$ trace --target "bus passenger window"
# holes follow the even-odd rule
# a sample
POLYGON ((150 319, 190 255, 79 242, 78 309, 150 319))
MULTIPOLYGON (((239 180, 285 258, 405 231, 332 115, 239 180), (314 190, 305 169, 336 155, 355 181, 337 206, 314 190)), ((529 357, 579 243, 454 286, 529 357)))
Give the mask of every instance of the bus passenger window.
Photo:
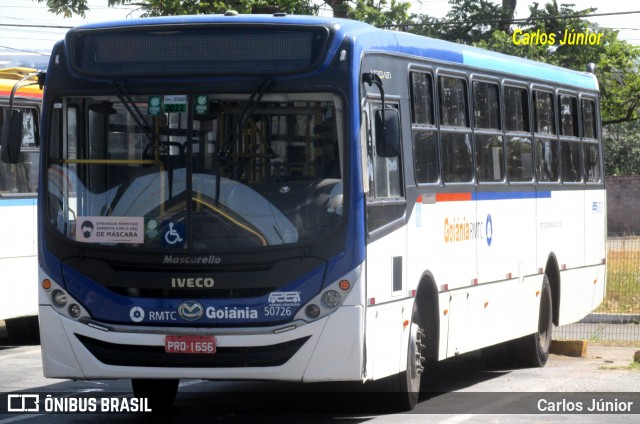
POLYGON ((417 183, 436 183, 439 179, 439 173, 437 143, 437 135, 435 131, 431 131, 413 130, 414 169, 417 183))
POLYGON ((585 169, 585 178, 587 182, 601 182, 601 175, 599 155, 599 145, 596 143, 584 143, 583 146, 584 151, 585 169))
POLYGON ((597 139, 596 125, 595 110, 595 105, 594 101, 590 100, 582 100, 583 132, 583 138, 588 139, 597 139))
POLYGON ((532 143, 530 134, 528 92, 525 88, 515 87, 505 87, 504 91, 505 105, 505 127, 507 134, 506 145, 507 151, 506 155, 509 180, 515 182, 525 182, 533 180, 533 166, 532 143))
POLYGON ((535 102, 536 133, 544 134, 556 134, 555 125, 555 117, 554 110, 553 95, 550 93, 535 91, 535 102))
POLYGON ((533 177, 532 156, 531 140, 529 138, 521 137, 510 137, 507 141, 507 160, 509 180, 519 182, 531 181, 533 177))
POLYGON ((585 180, 588 182, 600 182, 602 177, 600 162, 599 146, 597 138, 597 133, 595 109, 595 102, 592 100, 582 99, 582 122, 583 150, 583 154, 585 165, 585 180))
POLYGON ((475 81, 473 85, 474 125, 476 132, 474 136, 475 144, 476 166, 477 179, 481 182, 495 182, 502 181, 504 177, 504 155, 503 138, 501 132, 499 88, 497 84, 475 81))
POLYGON ((577 99, 574 97, 561 95, 559 96, 560 104, 560 112, 561 134, 563 136, 579 137, 578 129, 577 108, 577 99))
POLYGON ((529 117, 528 94, 527 90, 523 88, 511 87, 504 87, 505 119, 505 128, 507 131, 524 132, 530 132, 529 121, 529 117))
POLYGON ((465 182, 471 182, 473 178, 473 161, 471 141, 471 134, 468 116, 467 91, 466 79, 447 77, 439 77, 441 140, 441 147, 443 163, 443 173, 444 181, 448 183, 465 182))
POLYGON ((432 80, 430 74, 418 72, 411 72, 411 79, 412 113, 412 123, 417 124, 434 125, 432 87, 432 80))
POLYGON ((559 104, 559 108, 561 139, 560 144, 562 167, 562 180, 566 182, 580 182, 582 178, 581 172, 582 168, 581 164, 580 143, 577 138, 579 135, 577 109, 577 98, 573 96, 561 95, 558 96, 559 104), (570 139, 565 139, 570 136, 570 139))
POLYGON ((580 143, 577 141, 567 141, 563 140, 561 143, 562 176, 563 182, 580 182, 582 177, 581 175, 580 156, 580 143))
POLYGON ((472 178, 472 151, 471 147, 470 134, 460 133, 447 133, 443 132, 441 135, 443 150, 443 169, 445 182, 471 182, 472 178))
POLYGON ((475 134, 477 177, 479 182, 495 182, 502 181, 504 176, 504 156, 503 139, 501 135, 491 135, 475 134))
POLYGON ((458 78, 440 77, 440 103, 441 107, 440 124, 444 126, 461 127, 469 127, 467 111, 467 100, 466 81, 462 79, 458 78))
POLYGON ((553 94, 546 92, 534 91, 534 110, 535 122, 536 144, 536 165, 538 180, 544 182, 557 182, 559 178, 559 154, 558 141, 555 136, 556 132, 555 119, 555 109, 553 99, 553 94))
POLYGON ((437 142, 437 129, 435 125, 433 95, 433 87, 431 74, 420 72, 411 72, 412 134, 414 167, 416 183, 435 183, 439 181, 439 160, 437 142))
POLYGON ((481 82, 473 82, 474 107, 475 129, 500 129, 500 111, 498 89, 498 85, 496 84, 481 82))
POLYGON ((557 140, 553 139, 538 139, 536 143, 536 155, 538 179, 545 182, 558 182, 558 153, 557 140))

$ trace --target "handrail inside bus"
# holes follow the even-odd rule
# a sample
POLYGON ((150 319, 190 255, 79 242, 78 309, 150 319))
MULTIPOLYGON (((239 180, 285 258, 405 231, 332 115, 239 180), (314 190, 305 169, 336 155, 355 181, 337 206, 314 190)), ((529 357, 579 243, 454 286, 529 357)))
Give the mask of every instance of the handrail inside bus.
POLYGON ((257 231, 244 224, 238 220, 231 216, 231 215, 215 205, 202 199, 198 196, 199 197, 192 197, 192 200, 214 211, 214 212, 228 220, 230 222, 253 235, 259 239, 263 246, 267 246, 268 243, 264 236, 257 231))

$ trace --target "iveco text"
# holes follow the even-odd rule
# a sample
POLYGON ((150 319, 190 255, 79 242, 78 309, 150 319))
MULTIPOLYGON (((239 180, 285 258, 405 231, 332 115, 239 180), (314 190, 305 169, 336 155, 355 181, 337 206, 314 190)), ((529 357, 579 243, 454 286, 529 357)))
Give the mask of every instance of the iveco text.
POLYGON ((171 281, 172 288, 210 288, 214 286, 214 278, 192 278, 172 278, 171 281))

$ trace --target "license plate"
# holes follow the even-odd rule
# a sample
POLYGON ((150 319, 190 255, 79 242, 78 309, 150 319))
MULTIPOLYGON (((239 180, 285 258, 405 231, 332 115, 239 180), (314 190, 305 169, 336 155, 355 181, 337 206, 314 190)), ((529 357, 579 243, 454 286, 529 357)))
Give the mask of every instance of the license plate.
POLYGON ((216 350, 216 340, 215 336, 189 336, 167 335, 165 341, 165 353, 172 353, 197 354, 215 354, 216 350))

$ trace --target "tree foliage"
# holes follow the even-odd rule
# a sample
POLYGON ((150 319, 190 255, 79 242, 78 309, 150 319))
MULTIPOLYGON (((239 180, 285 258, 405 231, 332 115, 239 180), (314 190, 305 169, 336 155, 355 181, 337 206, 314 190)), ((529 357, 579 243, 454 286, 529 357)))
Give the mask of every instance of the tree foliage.
MULTIPOLYGON (((138 6, 143 16, 162 16, 204 14, 221 14, 233 9, 239 13, 265 13, 284 12, 290 14, 317 15, 322 5, 312 0, 230 0, 226 1, 210 0, 108 0, 108 6, 128 5, 138 6)), ((332 9, 334 16, 353 19, 381 26, 403 24, 409 20, 409 13, 410 3, 394 0, 324 0, 324 4, 332 9)), ((75 15, 84 17, 89 9, 88 0, 36 0, 40 3, 46 3, 50 10, 54 13, 68 17, 75 15)))

